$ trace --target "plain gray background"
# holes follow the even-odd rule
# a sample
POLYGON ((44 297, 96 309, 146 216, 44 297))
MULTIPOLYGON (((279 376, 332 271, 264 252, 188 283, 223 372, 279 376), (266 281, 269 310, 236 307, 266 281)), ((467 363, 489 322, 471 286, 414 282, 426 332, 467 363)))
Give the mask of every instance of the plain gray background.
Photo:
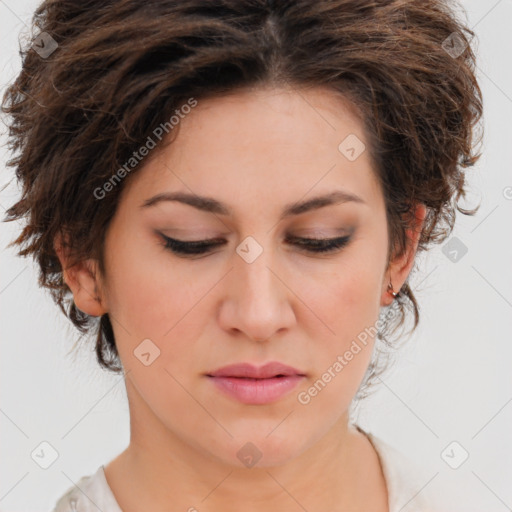
MULTIPOLYGON (((451 512, 504 511, 512 508, 512 336, 512 168, 511 164, 512 72, 510 57, 512 50, 512 0, 461 2, 477 35, 478 74, 484 97, 484 131, 483 155, 477 166, 468 172, 471 193, 465 205, 483 204, 475 217, 458 216, 452 237, 458 237, 469 251, 455 263, 446 257, 440 245, 420 260, 421 266, 413 281, 422 316, 420 326, 401 351, 399 360, 384 378, 376 394, 359 407, 358 423, 425 467, 425 484, 451 512), (466 450, 470 457, 457 469, 450 468, 441 455, 447 449, 453 462, 466 450)), ((21 226, 15 223, 2 223, 0 290, 1 318, 1 415, 2 447, 0 469, 0 511, 49 511, 59 496, 82 476, 89 474, 121 452, 129 442, 129 415, 122 377, 109 375, 98 368, 91 350, 83 347, 75 358, 70 352, 77 338, 71 324, 37 285, 37 273, 32 260, 15 257, 13 249, 5 250, 6 244, 16 236, 21 226), (30 455, 46 440, 60 455, 47 470, 36 464, 30 455)), ((37 2, 25 0, 0 0, 0 89, 19 71, 18 34, 30 20, 37 2)), ((15 202, 18 192, 11 170, 5 171, 6 149, 0 149, 0 186, 12 182, 0 193, 0 214, 15 202)), ((5 143, 5 129, 3 125, 1 142, 5 143)))

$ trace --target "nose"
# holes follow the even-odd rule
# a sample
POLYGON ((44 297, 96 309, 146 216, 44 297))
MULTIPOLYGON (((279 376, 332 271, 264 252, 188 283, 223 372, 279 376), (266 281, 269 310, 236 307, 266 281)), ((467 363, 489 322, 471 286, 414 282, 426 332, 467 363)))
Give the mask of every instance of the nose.
POLYGON ((238 334, 242 333, 253 341, 265 341, 290 328, 295 323, 295 315, 291 302, 293 295, 286 283, 286 275, 276 263, 271 250, 263 248, 262 252, 254 261, 246 260, 235 252, 233 256, 234 268, 226 277, 223 290, 224 296, 220 306, 219 321, 222 328, 232 334, 238 334))

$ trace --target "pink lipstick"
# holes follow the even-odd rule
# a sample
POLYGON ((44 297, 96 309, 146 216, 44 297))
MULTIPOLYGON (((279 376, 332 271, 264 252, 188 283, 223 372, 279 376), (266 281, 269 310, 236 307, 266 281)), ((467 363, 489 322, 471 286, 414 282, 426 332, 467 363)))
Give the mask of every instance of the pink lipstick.
POLYGON ((245 404, 259 405, 272 403, 285 396, 307 376, 302 372, 293 367, 277 362, 271 362, 259 367, 246 363, 229 365, 207 374, 217 388, 229 396, 245 404))

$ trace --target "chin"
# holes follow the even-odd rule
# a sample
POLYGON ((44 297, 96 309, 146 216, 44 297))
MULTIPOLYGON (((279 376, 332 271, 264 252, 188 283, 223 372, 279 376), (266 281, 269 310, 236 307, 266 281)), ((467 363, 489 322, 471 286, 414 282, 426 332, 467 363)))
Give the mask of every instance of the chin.
POLYGON ((270 468, 285 465, 306 451, 309 445, 305 443, 304 433, 296 437, 289 435, 284 431, 279 435, 275 432, 269 435, 267 435, 270 430, 262 430, 257 433, 252 432, 245 435, 237 435, 230 441, 229 445, 221 457, 225 463, 236 466, 238 468, 270 468), (226 453, 230 455, 226 461, 225 457, 226 453))

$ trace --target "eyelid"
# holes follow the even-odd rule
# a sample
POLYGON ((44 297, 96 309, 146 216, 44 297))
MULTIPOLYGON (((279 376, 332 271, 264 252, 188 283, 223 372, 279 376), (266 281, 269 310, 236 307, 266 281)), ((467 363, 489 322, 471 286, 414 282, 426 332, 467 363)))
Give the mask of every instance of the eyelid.
MULTIPOLYGON (((285 241, 298 247, 300 251, 310 256, 334 255, 338 253, 347 245, 352 241, 352 233, 346 235, 331 238, 319 237, 309 237, 287 236, 285 241)), ((217 247, 229 243, 224 239, 220 238, 216 238, 201 240, 185 241, 172 238, 167 236, 162 233, 158 233, 164 241, 164 248, 170 251, 179 257, 190 258, 197 256, 206 256, 210 253, 217 247)))
MULTIPOLYGON (((208 245, 228 243, 226 239, 222 237, 217 237, 200 239, 186 240, 174 238, 157 231, 156 234, 166 240, 180 244, 208 245)), ((296 235, 286 235, 285 241, 312 241, 327 242, 339 240, 346 238, 351 238, 352 232, 344 234, 330 237, 316 234, 312 235, 304 235, 300 236, 296 235)))

